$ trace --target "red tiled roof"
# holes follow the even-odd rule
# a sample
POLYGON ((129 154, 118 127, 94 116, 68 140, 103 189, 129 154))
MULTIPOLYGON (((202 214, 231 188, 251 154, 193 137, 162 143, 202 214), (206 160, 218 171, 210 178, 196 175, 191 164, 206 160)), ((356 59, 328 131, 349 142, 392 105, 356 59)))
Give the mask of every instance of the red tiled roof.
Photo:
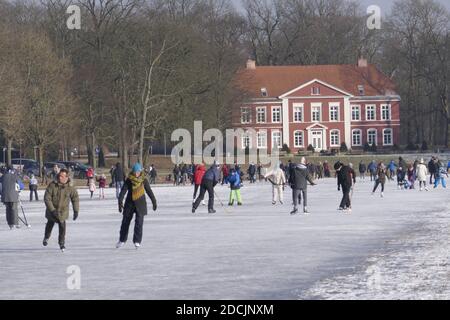
POLYGON ((357 96, 361 96, 358 89, 358 85, 364 85, 365 92, 364 96, 374 96, 397 95, 394 83, 373 65, 369 64, 368 67, 359 67, 356 65, 326 65, 304 66, 259 66, 254 69, 243 69, 238 72, 237 79, 237 83, 238 87, 248 93, 251 98, 262 98, 261 93, 261 88, 267 88, 268 98, 276 98, 294 89, 315 79, 329 84, 339 89, 357 96))

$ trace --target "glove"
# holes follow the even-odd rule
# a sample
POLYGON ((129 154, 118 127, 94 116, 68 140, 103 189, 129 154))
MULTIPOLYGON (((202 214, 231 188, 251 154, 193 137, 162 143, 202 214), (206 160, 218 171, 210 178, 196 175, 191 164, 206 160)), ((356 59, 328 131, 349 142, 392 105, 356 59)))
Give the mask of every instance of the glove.
POLYGON ((153 211, 156 211, 157 209, 157 203, 155 203, 157 202, 153 203, 153 211))
POLYGON ((78 217, 78 212, 75 211, 73 215, 73 221, 76 221, 78 217))
POLYGON ((123 211, 123 204, 120 202, 119 201, 118 207, 119 213, 122 213, 123 211))
POLYGON ((60 214, 55 210, 56 211, 52 211, 51 214, 52 216, 56 221, 60 221, 60 214))

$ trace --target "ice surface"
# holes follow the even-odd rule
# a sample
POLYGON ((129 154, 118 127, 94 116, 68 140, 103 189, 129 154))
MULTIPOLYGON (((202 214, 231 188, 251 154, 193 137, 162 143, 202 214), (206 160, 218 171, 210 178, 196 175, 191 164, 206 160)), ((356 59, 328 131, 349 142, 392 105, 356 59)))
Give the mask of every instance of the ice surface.
MULTIPOLYGON (((10 231, 5 222, 4 207, 0 207, 0 299, 322 299, 369 299, 450 298, 450 292, 447 283, 450 269, 448 265, 450 226, 448 190, 439 189, 426 192, 397 190, 394 182, 386 184, 385 198, 371 195, 372 184, 368 181, 358 184, 353 198, 353 211, 351 215, 344 215, 336 211, 342 194, 337 191, 335 179, 319 180, 319 185, 308 190, 310 216, 289 216, 292 209, 289 188, 285 191, 285 205, 271 206, 271 185, 263 183, 251 186, 247 183, 242 190, 244 207, 227 208, 227 214, 216 200, 215 207, 218 213, 212 217, 203 206, 193 216, 191 209, 193 187, 153 187, 158 203, 158 212, 146 217, 142 247, 137 251, 130 240, 122 249, 115 249, 121 220, 113 190, 107 190, 107 200, 89 199, 88 190, 80 190, 80 218, 75 222, 69 220, 67 229, 66 252, 61 254, 57 245, 57 226, 47 248, 41 247, 45 223, 43 202, 27 202, 28 192, 21 196, 31 228, 10 231), (73 265, 79 266, 81 271, 81 290, 69 290, 67 286, 67 268, 73 265)), ((229 188, 216 187, 223 204, 227 203, 229 188)))

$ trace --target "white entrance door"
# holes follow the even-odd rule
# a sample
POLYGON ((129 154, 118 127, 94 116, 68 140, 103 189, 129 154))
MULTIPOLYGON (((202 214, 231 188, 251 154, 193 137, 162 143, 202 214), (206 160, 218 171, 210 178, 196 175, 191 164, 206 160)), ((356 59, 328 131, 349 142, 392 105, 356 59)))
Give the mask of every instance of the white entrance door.
POLYGON ((317 152, 324 150, 324 146, 323 144, 324 140, 323 134, 323 130, 312 130, 311 133, 312 145, 316 151, 317 152))

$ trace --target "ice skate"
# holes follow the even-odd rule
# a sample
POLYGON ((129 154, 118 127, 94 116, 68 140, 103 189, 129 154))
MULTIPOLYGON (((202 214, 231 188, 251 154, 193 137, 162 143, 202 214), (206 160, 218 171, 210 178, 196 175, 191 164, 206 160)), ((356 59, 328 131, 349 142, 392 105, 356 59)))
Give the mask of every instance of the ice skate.
POLYGON ((118 249, 124 246, 125 244, 125 242, 120 242, 120 241, 116 244, 116 248, 118 249))

